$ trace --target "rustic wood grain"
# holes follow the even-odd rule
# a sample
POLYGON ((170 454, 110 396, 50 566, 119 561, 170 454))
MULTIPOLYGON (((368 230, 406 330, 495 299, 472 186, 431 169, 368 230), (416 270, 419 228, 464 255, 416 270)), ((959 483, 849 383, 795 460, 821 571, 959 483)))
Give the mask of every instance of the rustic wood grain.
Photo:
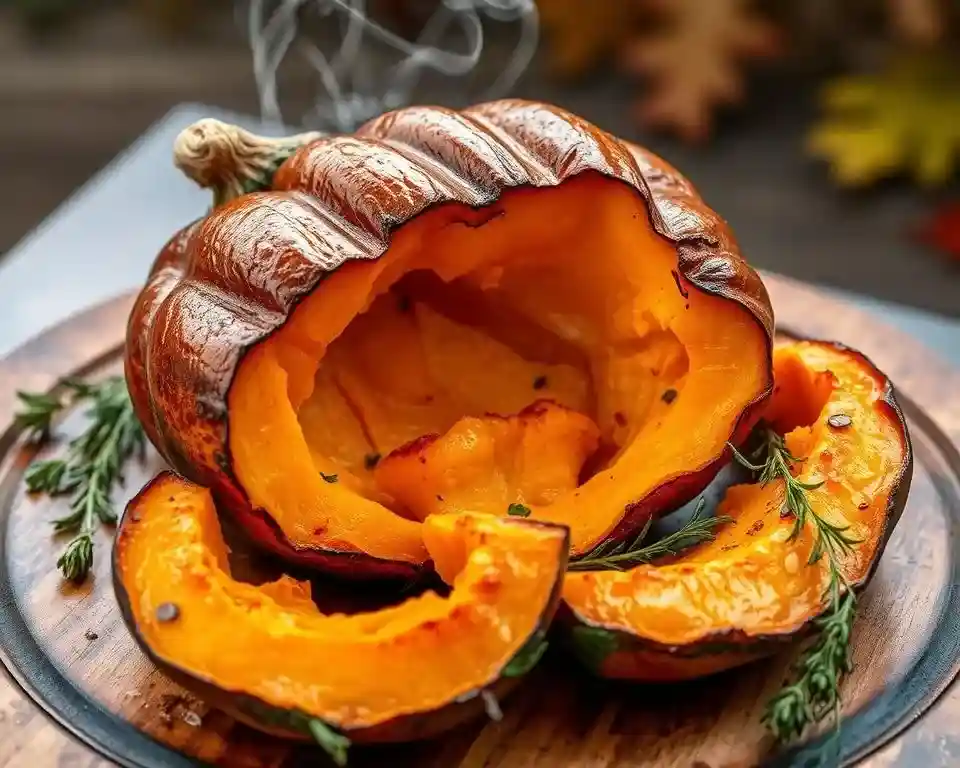
MULTIPOLYGON (((353 766, 426 766, 430 768, 634 768, 639 766, 717 768, 741 768, 757 764, 770 746, 758 722, 760 708, 790 662, 790 654, 702 682, 664 687, 609 686, 570 670, 562 654, 551 652, 542 668, 505 705, 503 722, 475 724, 432 743, 356 752, 353 766)), ((92 699, 157 739, 211 764, 246 767, 324 765, 315 752, 264 738, 195 700, 152 669, 122 626, 109 584, 108 533, 99 536, 95 577, 80 589, 63 585, 52 567, 62 543, 50 537, 49 523, 61 502, 25 499, 19 486, 14 491, 7 531, 7 565, 26 621, 65 676, 92 699)), ((855 655, 857 669, 844 686, 845 712, 853 712, 870 702, 929 639, 955 555, 937 499, 947 470, 937 464, 935 447, 921 434, 917 440, 917 469, 908 507, 866 597, 857 627, 855 655)), ((940 362, 920 344, 807 287, 776 276, 766 276, 779 323, 806 334, 838 339, 862 349, 916 402, 922 406, 954 445, 960 445, 960 373, 940 362)), ((15 405, 15 389, 45 389, 59 377, 99 360, 95 372, 115 371, 130 298, 125 296, 64 323, 0 362, 0 424, 8 424, 15 405)), ((0 768, 110 765, 43 715, 14 682, 0 678, 0 768)), ((933 768, 960 764, 960 687, 952 687, 926 717, 862 764, 879 768, 933 768)), ((0 489, 18 476, 33 453, 11 444, 12 433, 0 436, 0 489)), ((161 464, 154 456, 128 473, 126 489, 116 499, 122 504, 161 464)), ((67 436, 81 427, 81 417, 73 413, 60 428, 67 436)))

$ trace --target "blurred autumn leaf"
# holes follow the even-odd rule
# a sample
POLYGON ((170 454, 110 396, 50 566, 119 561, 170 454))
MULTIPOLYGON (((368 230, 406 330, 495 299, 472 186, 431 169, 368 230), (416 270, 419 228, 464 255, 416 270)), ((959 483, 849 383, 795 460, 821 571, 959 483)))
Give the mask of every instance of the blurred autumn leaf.
POLYGON ((949 180, 956 169, 960 147, 960 70, 955 59, 944 54, 900 55, 880 74, 845 76, 830 81, 824 89, 822 99, 825 116, 811 131, 807 145, 812 153, 828 160, 834 180, 845 186, 864 186, 900 173, 910 173, 917 182, 927 186, 941 185, 949 180))
POLYGON ((919 239, 926 244, 936 249, 960 265, 960 201, 953 201, 944 204, 933 213, 921 226, 918 233, 919 239))
POLYGON ((775 57, 780 51, 778 30, 772 23, 755 13, 749 0, 641 0, 642 7, 655 13, 662 23, 656 30, 634 41, 626 50, 624 61, 628 69, 645 77, 650 85, 637 110, 640 122, 673 131, 690 142, 706 139, 711 131, 715 108, 720 105, 739 103, 743 98, 743 78, 741 66, 748 59, 775 57))
POLYGON ((623 44, 636 34, 640 10, 635 0, 595 0, 588 2, 581 0, 538 0, 537 6, 547 42, 546 51, 547 59, 553 73, 562 77, 572 77, 584 73, 608 57, 615 56, 623 44))

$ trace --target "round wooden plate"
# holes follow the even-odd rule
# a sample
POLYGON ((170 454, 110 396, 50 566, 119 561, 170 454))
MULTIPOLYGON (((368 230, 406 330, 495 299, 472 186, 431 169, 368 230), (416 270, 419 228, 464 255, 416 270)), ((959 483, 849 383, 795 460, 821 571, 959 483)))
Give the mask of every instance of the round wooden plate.
MULTIPOLYGON (((916 456, 914 481, 906 510, 861 605, 855 636, 855 671, 844 683, 844 722, 838 741, 829 731, 787 752, 775 753, 759 722, 764 703, 779 685, 791 661, 791 653, 703 681, 673 686, 620 686, 601 683, 576 672, 562 655, 552 653, 517 693, 504 703, 504 720, 475 724, 425 744, 354 751, 351 766, 421 766, 449 768, 681 766, 685 768, 739 768, 761 764, 792 766, 857 763, 918 768, 960 765, 960 687, 948 688, 960 665, 960 494, 960 373, 939 362, 915 341, 881 326, 861 313, 780 277, 766 276, 780 323, 806 335, 839 339, 866 352, 896 381, 910 426, 916 456)), ((54 329, 0 363, 0 425, 8 425, 0 440, 0 655, 15 685, 0 680, 0 766, 95 765, 100 757, 125 766, 177 768, 197 764, 261 767, 327 764, 320 753, 257 734, 197 701, 158 673, 135 646, 122 623, 110 584, 108 531, 98 536, 95 574, 82 588, 63 584, 53 565, 64 542, 51 536, 50 520, 64 513, 66 502, 26 497, 22 477, 33 453, 21 443, 12 424, 16 389, 43 389, 65 374, 117 372, 129 296, 90 311, 54 329), (86 747, 79 746, 23 701, 24 694, 86 747)), ((153 456, 143 466, 131 467, 119 506, 162 466, 153 456)), ((67 438, 82 426, 82 416, 73 413, 58 432, 67 438)))

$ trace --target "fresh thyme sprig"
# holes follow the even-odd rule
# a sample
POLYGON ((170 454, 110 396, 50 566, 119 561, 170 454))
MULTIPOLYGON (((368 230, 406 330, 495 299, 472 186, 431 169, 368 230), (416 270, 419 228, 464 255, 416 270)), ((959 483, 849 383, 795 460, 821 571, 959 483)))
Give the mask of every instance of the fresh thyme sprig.
POLYGON ((781 689, 768 703, 763 718, 764 723, 779 741, 786 742, 799 737, 810 724, 819 722, 832 713, 837 731, 840 726, 840 707, 839 682, 843 675, 851 671, 850 644, 853 623, 856 610, 856 599, 853 591, 841 585, 841 580, 832 574, 826 598, 831 610, 815 622, 819 632, 817 639, 799 658, 794 667, 796 679, 781 689))
POLYGON ((795 518, 789 539, 795 539, 811 522, 816 536, 807 563, 814 566, 826 555, 830 581, 823 595, 825 611, 815 623, 818 630, 817 639, 803 653, 794 665, 795 679, 783 687, 768 704, 762 720, 778 741, 787 742, 802 735, 806 728, 833 713, 837 730, 840 726, 840 680, 851 670, 850 643, 856 608, 856 598, 840 568, 840 558, 852 551, 859 541, 848 534, 849 527, 832 523, 823 517, 811 506, 808 493, 820 487, 823 482, 805 483, 793 476, 792 469, 805 460, 789 453, 782 436, 765 426, 760 433, 762 443, 748 459, 731 444, 734 459, 755 474, 762 485, 779 480, 784 481, 785 493, 781 515, 795 518))
POLYGON ((126 460, 145 447, 145 436, 135 413, 123 377, 115 376, 94 384, 71 380, 63 382, 64 396, 27 393, 18 393, 22 407, 16 418, 32 440, 42 440, 49 436, 54 418, 71 404, 81 401, 90 402, 86 415, 90 423, 82 434, 70 442, 64 458, 35 461, 27 470, 25 479, 28 491, 56 496, 70 494, 70 513, 52 522, 56 532, 75 534, 56 564, 66 579, 79 582, 86 578, 93 561, 93 535, 99 523, 113 524, 118 519, 110 500, 110 491, 122 479, 121 470, 126 460))
POLYGON ((649 519, 639 535, 632 540, 619 543, 612 542, 601 544, 580 558, 568 564, 568 570, 573 571, 596 570, 621 570, 638 565, 649 563, 660 557, 677 554, 685 549, 707 541, 714 540, 714 527, 733 520, 727 516, 714 517, 702 515, 706 503, 701 497, 692 516, 680 529, 650 544, 644 544, 652 523, 649 519))

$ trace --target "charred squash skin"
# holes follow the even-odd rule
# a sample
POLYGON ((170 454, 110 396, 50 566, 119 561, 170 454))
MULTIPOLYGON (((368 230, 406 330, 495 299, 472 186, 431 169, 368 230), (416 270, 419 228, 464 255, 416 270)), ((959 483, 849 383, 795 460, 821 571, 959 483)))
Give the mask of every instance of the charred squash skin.
MULTIPOLYGON (((179 473, 208 488, 260 545, 291 561, 354 577, 412 577, 429 563, 413 521, 393 522, 395 540, 373 547, 363 533, 292 533, 290 524, 279 524, 274 511, 258 505, 238 475, 236 451, 231 443, 231 397, 243 363, 289 324, 294 313, 324 280, 385 256, 392 239, 424 214, 453 206, 452 222, 483 228, 511 209, 506 197, 522 188, 556 188, 575 179, 596 176, 619 181, 641 200, 656 236, 676 251, 675 286, 680 295, 717 297, 747 317, 770 353, 773 319, 767 294, 755 272, 743 261, 730 231, 678 172, 655 156, 607 134, 578 117, 548 105, 512 100, 479 105, 459 113, 438 108, 409 108, 377 118, 350 137, 324 138, 299 151, 277 172, 273 191, 246 195, 220 207, 174 236, 159 256, 132 313, 128 328, 126 375, 137 412, 152 442, 179 473)), ((619 538, 635 533, 649 518, 690 500, 729 458, 720 451, 694 466, 678 466, 640 496, 626 499, 611 530, 590 532, 577 546, 581 550, 596 543, 595 536, 619 538)), ((722 438, 737 443, 750 431, 773 384, 765 375, 722 438)), ((286 384, 293 398, 302 384, 292 380, 286 384)))
MULTIPOLYGON (((706 676, 768 655, 811 630, 822 609, 820 597, 826 584, 827 565, 807 565, 813 537, 809 526, 794 542, 787 539, 794 520, 779 518, 783 488, 749 485, 732 487, 717 511, 735 519, 718 531, 717 539, 659 565, 639 567, 627 572, 606 571, 571 573, 566 576, 561 614, 571 648, 581 661, 602 677, 643 681, 671 681, 706 676), (674 606, 656 607, 643 597, 652 591, 676 596, 674 606), (619 611, 610 597, 631 608, 619 611), (743 606, 734 610, 734 593, 743 606)), ((807 458, 799 474, 805 480, 826 480, 822 488, 810 493, 811 504, 836 522, 847 522, 860 542, 841 562, 844 574, 853 589, 860 592, 869 582, 906 503, 912 475, 912 452, 907 427, 890 382, 862 353, 832 342, 783 340, 774 348, 775 390, 763 417, 784 434, 792 454, 807 458), (835 427, 827 420, 840 413, 851 418, 850 425, 835 427)))
POLYGON ((126 624, 143 651, 172 679, 254 728, 285 737, 310 738, 309 721, 316 718, 358 743, 409 741, 431 737, 484 712, 483 692, 504 697, 529 669, 522 657, 542 642, 559 601, 569 545, 567 532, 559 527, 530 521, 473 516, 442 516, 425 525, 425 537, 442 574, 454 587, 448 599, 429 594, 373 613, 323 616, 311 601, 309 586, 287 576, 261 587, 232 581, 210 492, 166 472, 149 483, 128 505, 116 538, 113 557, 114 589, 126 624), (458 671, 439 673, 445 658, 457 659, 458 671), (345 677, 370 688, 370 695, 350 689, 345 677), (517 562, 513 552, 525 553, 523 565, 517 562), (352 642, 357 658, 348 661, 352 642), (524 612, 511 618, 505 611, 524 612))

